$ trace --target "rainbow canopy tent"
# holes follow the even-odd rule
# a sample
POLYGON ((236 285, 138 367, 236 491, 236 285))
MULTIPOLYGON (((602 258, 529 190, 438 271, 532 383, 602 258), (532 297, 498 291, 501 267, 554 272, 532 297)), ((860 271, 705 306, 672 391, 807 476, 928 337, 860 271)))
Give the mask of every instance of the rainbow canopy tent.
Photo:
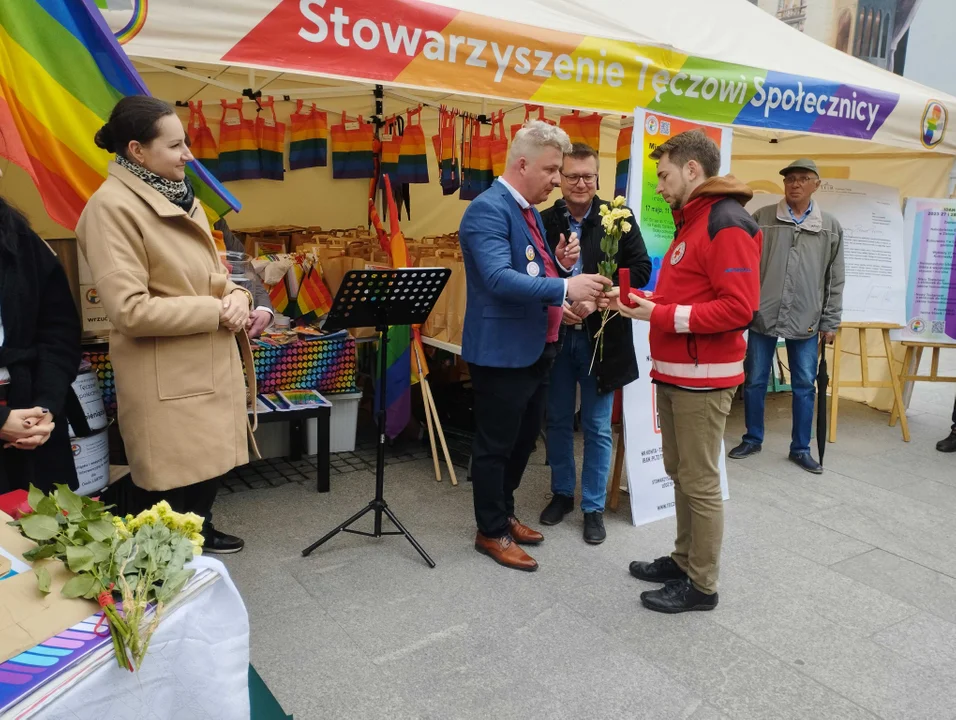
POLYGON ((796 31, 744 0, 628 0, 590 0, 586 3, 549 0, 437 0, 232 0, 226 12, 220 0, 170 0, 147 4, 146 0, 106 0, 105 16, 132 58, 155 62, 245 67, 408 88, 629 115, 636 106, 695 120, 769 131, 869 140, 892 147, 956 154, 956 135, 947 131, 956 100, 832 49, 796 31))

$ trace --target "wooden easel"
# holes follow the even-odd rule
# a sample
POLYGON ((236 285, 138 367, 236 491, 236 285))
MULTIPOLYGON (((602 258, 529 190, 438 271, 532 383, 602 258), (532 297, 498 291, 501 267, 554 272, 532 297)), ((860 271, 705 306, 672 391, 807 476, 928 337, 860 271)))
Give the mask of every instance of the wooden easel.
MULTIPOLYGON (((956 347, 951 344, 912 342, 903 342, 902 344, 905 349, 904 361, 899 378, 899 384, 901 388, 908 382, 922 381, 929 382, 944 382, 951 383, 956 382, 956 376, 939 376, 939 358, 941 349, 956 347), (928 348, 933 350, 930 375, 919 375, 919 371, 923 350, 928 348), (912 363, 913 373, 909 371, 912 363)), ((905 408, 900 397, 898 398, 893 407, 890 418, 890 425, 895 426, 898 417, 905 426, 906 420, 905 408)))
MULTIPOLYGON (((836 443, 838 417, 839 395, 840 388, 892 388, 895 406, 903 407, 900 379, 897 375, 893 366, 893 356, 889 330, 900 329, 900 325, 881 323, 844 323, 837 332, 833 348, 829 442, 836 443), (870 381, 869 374, 866 335, 868 329, 881 330, 890 376, 890 381, 870 381), (861 371, 861 380, 841 381, 842 339, 843 330, 858 330, 859 336, 861 371)), ((909 443, 910 437, 908 425, 905 414, 901 414, 901 427, 903 440, 909 443)), ((890 423, 892 427, 895 423, 891 416, 890 423)))

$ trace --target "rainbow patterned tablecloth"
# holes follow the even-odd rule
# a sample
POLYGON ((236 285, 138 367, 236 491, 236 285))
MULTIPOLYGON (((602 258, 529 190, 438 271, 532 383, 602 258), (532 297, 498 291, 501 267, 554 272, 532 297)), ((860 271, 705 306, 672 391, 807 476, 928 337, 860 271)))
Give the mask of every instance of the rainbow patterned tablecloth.
POLYGON ((323 394, 347 393, 356 391, 356 347, 354 338, 344 334, 336 337, 313 340, 300 340, 290 344, 277 346, 254 344, 253 352, 259 394, 291 389, 313 389, 323 394))
MULTIPOLYGON (((356 392, 356 341, 345 332, 332 337, 313 340, 299 340, 288 345, 274 346, 253 343, 253 354, 259 394, 281 390, 302 389, 314 389, 324 394, 356 392)), ((83 352, 83 358, 89 362, 98 379, 108 417, 116 418, 117 400, 113 369, 107 352, 83 352)))

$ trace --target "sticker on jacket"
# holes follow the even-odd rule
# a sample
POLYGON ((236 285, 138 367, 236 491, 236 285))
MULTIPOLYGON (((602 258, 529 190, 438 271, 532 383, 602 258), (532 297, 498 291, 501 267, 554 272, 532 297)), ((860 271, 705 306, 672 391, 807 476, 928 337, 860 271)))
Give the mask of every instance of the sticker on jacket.
POLYGON ((676 246, 672 254, 670 261, 671 265, 676 265, 681 261, 685 254, 686 248, 686 241, 682 241, 679 245, 676 246))

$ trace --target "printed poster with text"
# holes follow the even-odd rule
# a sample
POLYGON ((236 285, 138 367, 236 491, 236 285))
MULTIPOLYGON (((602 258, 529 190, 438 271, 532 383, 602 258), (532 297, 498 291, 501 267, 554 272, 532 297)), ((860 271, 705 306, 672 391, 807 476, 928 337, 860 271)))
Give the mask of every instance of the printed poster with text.
POLYGON ((946 344, 956 344, 956 274, 954 270, 956 235, 956 199, 930 199, 912 198, 907 201, 904 214, 904 235, 907 243, 906 321, 904 329, 893 332, 893 339, 901 341, 946 344))
MULTIPOLYGON (((647 323, 634 321, 634 344, 641 377, 624 388, 623 401, 628 485, 633 525, 642 525, 675 515, 673 483, 664 470, 660 429, 656 404, 656 389, 649 377, 651 363, 647 323)), ((733 130, 690 122, 677 118, 636 109, 631 152, 631 168, 638 170, 630 174, 628 190, 628 205, 637 216, 642 235, 652 262, 652 276, 645 289, 652 290, 656 285, 662 261, 674 238, 675 226, 670 206, 656 193, 656 162, 648 157, 652 151, 672 137, 688 130, 703 129, 721 148, 721 174, 729 173, 733 130)), ((724 448, 722 444, 720 459, 721 484, 724 500, 729 498, 724 448)))

